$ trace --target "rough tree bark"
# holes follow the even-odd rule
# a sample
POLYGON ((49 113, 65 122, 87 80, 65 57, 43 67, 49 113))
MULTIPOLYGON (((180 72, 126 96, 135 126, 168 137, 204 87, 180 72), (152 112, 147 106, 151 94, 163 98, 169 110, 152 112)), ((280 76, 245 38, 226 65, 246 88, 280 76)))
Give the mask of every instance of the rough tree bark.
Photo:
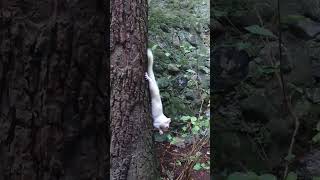
POLYGON ((7 180, 63 180, 106 179, 109 151, 107 141, 107 113, 106 108, 109 103, 107 91, 108 83, 106 78, 107 70, 106 49, 105 45, 106 13, 105 6, 102 1, 89 1, 27 0, 23 1, 11 0, 1 0, 0 5, 0 131, 0 179, 7 180))
POLYGON ((148 87, 144 78, 144 73, 146 69, 147 60, 146 56, 147 40, 147 0, 111 0, 111 7, 112 16, 111 25, 111 39, 110 44, 111 50, 111 76, 111 129, 112 133, 110 154, 111 153, 111 180, 154 180, 158 179, 157 165, 154 152, 154 147, 152 137, 152 121, 150 116, 148 91, 148 87))

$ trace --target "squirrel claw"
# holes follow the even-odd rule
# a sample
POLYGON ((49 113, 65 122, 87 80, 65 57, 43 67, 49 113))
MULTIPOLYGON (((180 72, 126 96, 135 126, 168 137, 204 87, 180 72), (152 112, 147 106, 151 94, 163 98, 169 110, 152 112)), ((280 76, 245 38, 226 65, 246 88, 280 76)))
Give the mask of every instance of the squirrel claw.
POLYGON ((146 80, 150 80, 150 78, 146 72, 145 74, 145 78, 146 80))

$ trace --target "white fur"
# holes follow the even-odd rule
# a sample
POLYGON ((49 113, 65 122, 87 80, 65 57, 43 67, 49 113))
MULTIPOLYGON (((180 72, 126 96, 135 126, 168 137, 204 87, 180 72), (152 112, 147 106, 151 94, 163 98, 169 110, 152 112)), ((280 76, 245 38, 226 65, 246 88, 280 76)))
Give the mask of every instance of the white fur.
POLYGON ((164 134, 163 133, 162 129, 168 129, 171 121, 171 119, 167 117, 163 114, 163 110, 162 103, 160 96, 160 92, 154 75, 153 68, 153 55, 150 49, 147 50, 148 62, 148 72, 145 73, 145 77, 147 81, 148 79, 151 99, 152 110, 153 126, 158 129, 160 134, 164 134))

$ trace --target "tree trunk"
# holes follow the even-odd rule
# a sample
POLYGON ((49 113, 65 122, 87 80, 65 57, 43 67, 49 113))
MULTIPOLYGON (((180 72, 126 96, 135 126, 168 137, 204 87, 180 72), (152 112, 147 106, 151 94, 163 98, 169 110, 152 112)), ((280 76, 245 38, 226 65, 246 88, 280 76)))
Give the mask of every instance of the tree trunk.
POLYGON ((24 1, 2 0, 0 4, 0 16, 1 20, 0 31, 0 144, 0 180, 64 180, 105 179, 107 175, 108 156, 109 152, 107 140, 107 116, 106 107, 109 102, 107 95, 108 89, 106 76, 107 68, 105 40, 106 14, 105 5, 99 1, 50 1, 28 0, 24 1))
POLYGON ((111 24, 111 81, 111 129, 112 133, 111 146, 111 180, 154 180, 158 179, 157 163, 155 158, 153 141, 152 136, 152 121, 150 117, 148 87, 143 75, 146 71, 147 60, 146 56, 147 32, 147 0, 111 0, 112 19, 111 24))

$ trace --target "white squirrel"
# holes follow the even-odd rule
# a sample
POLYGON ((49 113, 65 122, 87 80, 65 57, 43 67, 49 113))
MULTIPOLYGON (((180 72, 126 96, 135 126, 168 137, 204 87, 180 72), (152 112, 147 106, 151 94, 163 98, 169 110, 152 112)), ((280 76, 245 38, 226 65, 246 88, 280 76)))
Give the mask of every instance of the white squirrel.
POLYGON ((167 130, 169 127, 171 120, 171 118, 166 117, 163 113, 162 100, 161 102, 160 92, 154 75, 153 68, 153 56, 152 52, 149 48, 147 51, 148 61, 148 69, 145 75, 146 80, 148 80, 151 99, 152 113, 153 122, 153 126, 158 129, 160 134, 163 134, 163 130, 167 130))

